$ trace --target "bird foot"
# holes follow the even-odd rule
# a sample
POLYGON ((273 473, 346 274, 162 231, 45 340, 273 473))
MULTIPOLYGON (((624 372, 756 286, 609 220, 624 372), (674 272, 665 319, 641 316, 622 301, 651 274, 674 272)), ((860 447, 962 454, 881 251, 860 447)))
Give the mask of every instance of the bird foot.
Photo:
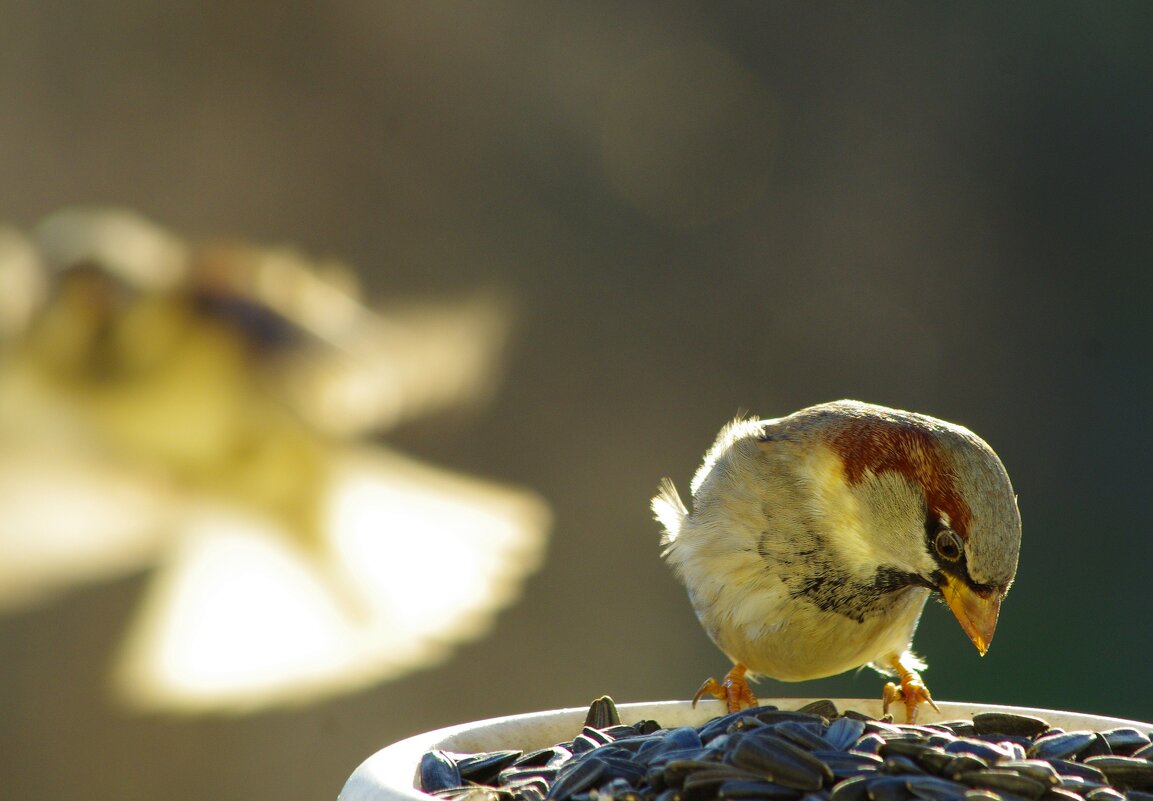
POLYGON ((736 664, 726 675, 722 682, 717 682, 715 678, 711 677, 706 680, 697 691, 692 700, 693 708, 705 694, 711 695, 725 702, 729 712, 735 712, 745 708, 757 706, 758 702, 747 682, 745 676, 747 669, 743 664, 736 664))
POLYGON ((900 685, 888 681, 884 687, 882 697, 884 714, 888 714, 889 706, 895 702, 903 702, 907 713, 907 722, 911 724, 915 723, 919 706, 923 703, 927 703, 936 711, 940 711, 931 696, 927 687, 916 671, 904 663, 901 657, 892 657, 890 664, 898 674, 900 685))

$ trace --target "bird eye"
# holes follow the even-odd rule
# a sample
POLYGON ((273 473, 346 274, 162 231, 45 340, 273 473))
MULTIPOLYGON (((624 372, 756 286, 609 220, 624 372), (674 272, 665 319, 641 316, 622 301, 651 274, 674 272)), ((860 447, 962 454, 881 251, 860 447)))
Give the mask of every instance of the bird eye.
POLYGON ((951 562, 957 561, 960 557, 962 553, 962 545, 956 533, 951 528, 943 527, 935 534, 934 545, 938 554, 944 559, 951 562))

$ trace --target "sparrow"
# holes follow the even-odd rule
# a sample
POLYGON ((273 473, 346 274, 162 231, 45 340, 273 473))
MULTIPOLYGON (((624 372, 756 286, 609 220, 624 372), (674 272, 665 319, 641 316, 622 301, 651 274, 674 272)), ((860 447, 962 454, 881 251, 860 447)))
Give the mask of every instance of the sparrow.
POLYGON ((993 449, 969 429, 925 415, 849 400, 811 406, 777 420, 737 419, 722 430, 691 482, 692 511, 686 507, 667 477, 650 505, 663 529, 663 555, 687 589, 692 606, 709 637, 735 664, 722 682, 706 679, 692 703, 709 693, 727 703, 730 712, 758 703, 746 679, 761 676, 795 682, 834 675, 866 665, 897 679, 886 684, 882 696, 886 714, 891 703, 902 702, 912 723, 922 703, 937 707, 919 673, 926 665, 910 648, 926 599, 939 593, 982 656, 993 638, 1001 605, 1016 573, 1021 537, 1019 509, 1007 472, 993 449))

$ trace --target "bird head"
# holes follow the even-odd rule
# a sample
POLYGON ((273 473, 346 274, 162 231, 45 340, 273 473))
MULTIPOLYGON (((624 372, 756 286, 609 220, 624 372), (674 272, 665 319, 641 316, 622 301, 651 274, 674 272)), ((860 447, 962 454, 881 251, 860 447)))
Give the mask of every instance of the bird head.
POLYGON ((877 576, 898 577, 898 583, 921 585, 939 593, 981 655, 987 651, 996 628, 1000 606, 1015 576, 1022 529, 1015 495, 1004 467, 991 447, 966 428, 923 415, 851 401, 842 401, 809 408, 796 414, 797 424, 815 435, 831 454, 840 496, 846 497, 858 539, 856 546, 877 576))

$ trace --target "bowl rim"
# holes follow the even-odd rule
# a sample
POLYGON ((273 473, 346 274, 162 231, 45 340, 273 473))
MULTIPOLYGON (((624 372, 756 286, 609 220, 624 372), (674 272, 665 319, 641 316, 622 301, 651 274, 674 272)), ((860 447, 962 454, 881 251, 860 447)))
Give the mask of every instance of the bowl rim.
MULTIPOLYGON (((338 801, 429 801, 436 798, 416 788, 420 758, 427 751, 435 748, 461 753, 470 753, 510 748, 528 751, 571 739, 579 732, 589 710, 586 706, 538 711, 467 722, 416 734, 386 746, 364 760, 348 778, 338 797, 338 801), (493 738, 506 740, 494 745, 493 738)), ((920 711, 918 722, 927 723, 970 718, 979 712, 1003 712, 1041 717, 1054 726, 1099 730, 1130 726, 1148 734, 1153 733, 1153 723, 1144 722, 1087 713, 1040 708, 979 703, 937 701, 940 713, 924 706, 920 711)), ((623 723, 633 723, 645 719, 655 719, 667 728, 683 725, 698 725, 726 712, 722 702, 709 699, 694 706, 688 701, 639 702, 616 704, 623 723)), ((881 713, 881 700, 831 698, 839 710, 853 709, 878 718, 881 713)), ((763 698, 759 703, 793 710, 819 698, 763 698)))

